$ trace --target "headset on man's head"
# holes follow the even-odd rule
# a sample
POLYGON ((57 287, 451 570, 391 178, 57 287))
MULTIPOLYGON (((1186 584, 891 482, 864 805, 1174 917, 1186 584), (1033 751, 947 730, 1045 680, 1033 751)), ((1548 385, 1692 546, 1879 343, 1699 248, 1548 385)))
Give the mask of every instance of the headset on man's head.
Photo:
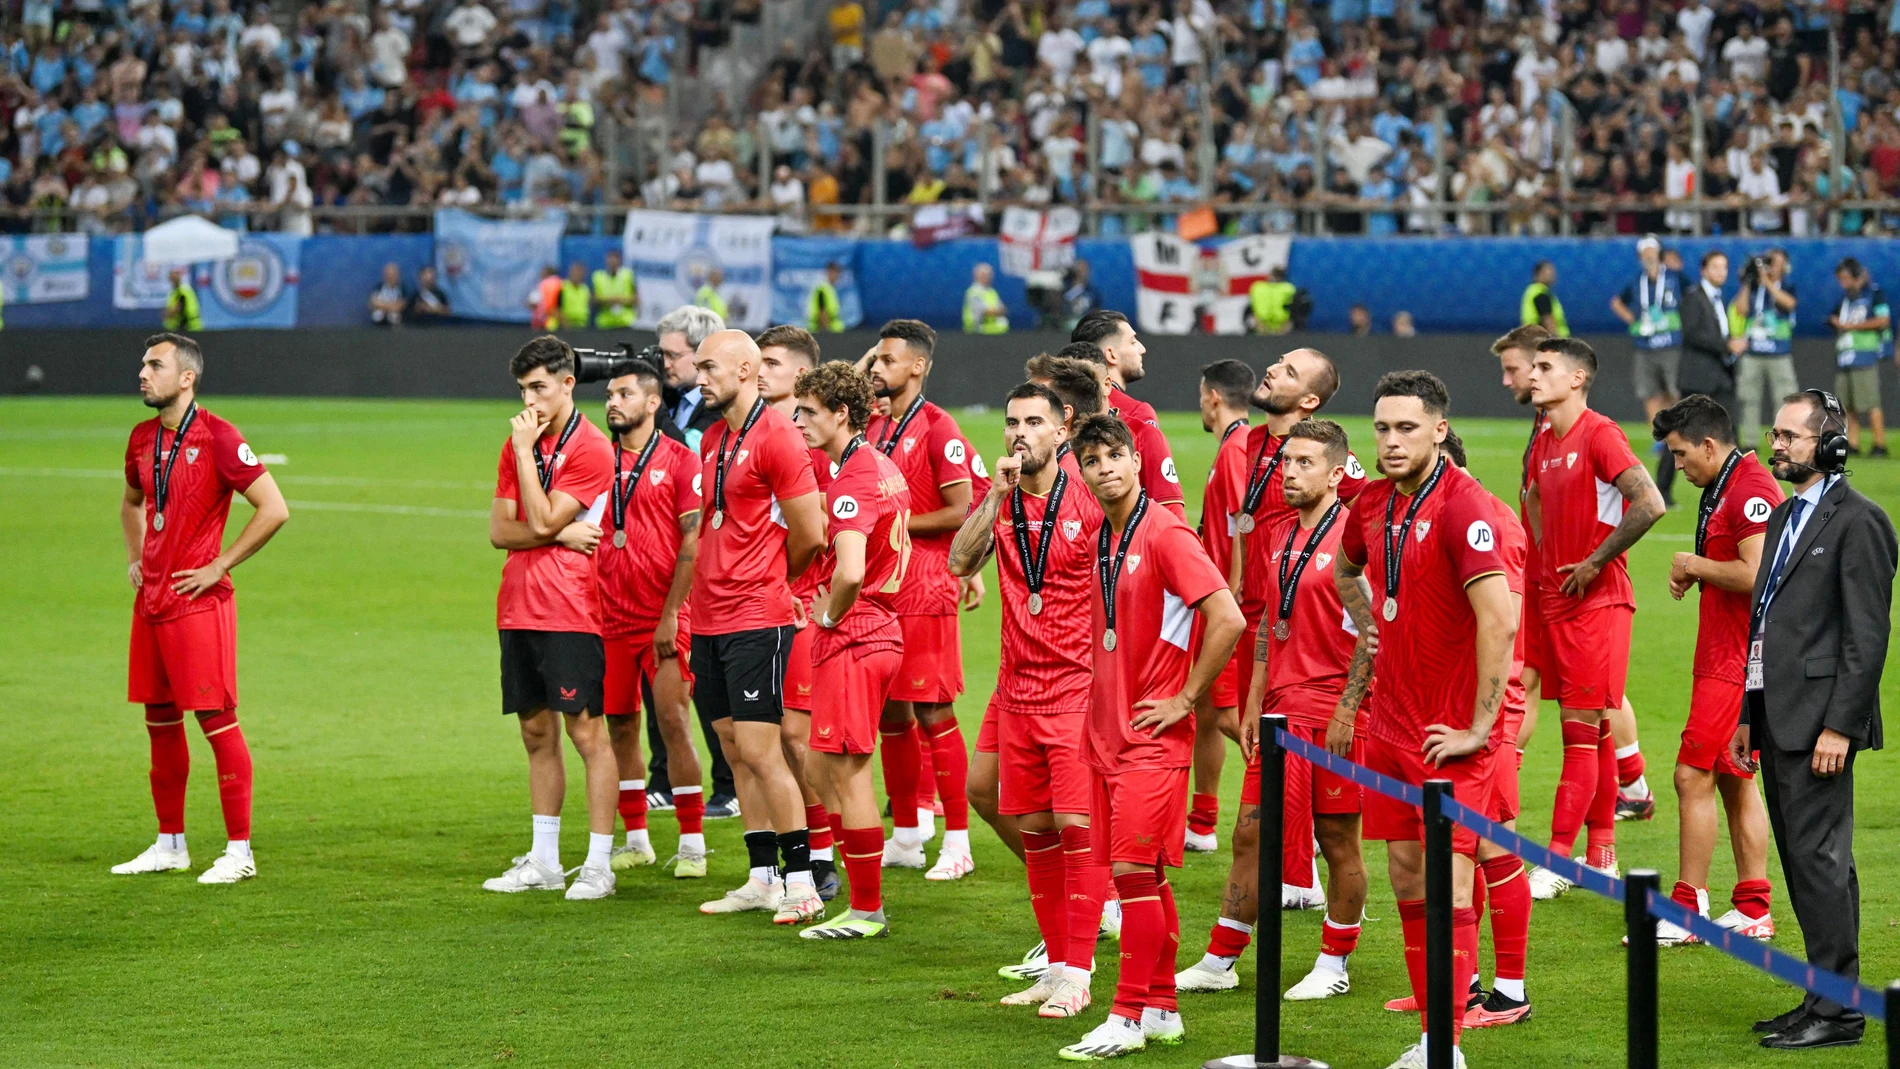
POLYGON ((1837 397, 1829 391, 1816 388, 1803 391, 1815 398, 1823 412, 1822 426, 1817 436, 1815 457, 1809 467, 1825 476, 1840 474, 1845 468, 1850 452, 1850 446, 1845 433, 1846 420, 1844 410, 1837 397))

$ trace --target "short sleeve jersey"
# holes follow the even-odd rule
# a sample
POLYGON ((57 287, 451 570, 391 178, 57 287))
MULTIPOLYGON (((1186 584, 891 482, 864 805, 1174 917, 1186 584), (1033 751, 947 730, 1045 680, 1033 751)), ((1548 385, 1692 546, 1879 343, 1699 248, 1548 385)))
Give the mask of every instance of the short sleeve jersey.
MULTIPOLYGON (((1333 568, 1345 530, 1353 523, 1352 510, 1343 508, 1299 575, 1285 641, 1270 629, 1268 669, 1264 710, 1286 714, 1295 725, 1311 728, 1326 725, 1346 685, 1357 633, 1338 593, 1333 568)), ((1314 532, 1300 527, 1296 519, 1274 535, 1268 571, 1268 616, 1277 621, 1282 588, 1280 578, 1283 560, 1289 581, 1314 532)))
MULTIPOLYGON (((1492 495, 1491 499, 1497 516, 1495 526, 1500 554, 1504 561, 1509 589, 1521 598, 1531 596, 1526 569, 1530 557, 1527 531, 1509 505, 1492 495)), ((1516 634, 1503 711, 1500 720, 1511 739, 1515 739, 1517 726, 1525 712, 1527 696, 1522 677, 1527 651, 1527 630, 1520 626, 1516 634)))
MULTIPOLYGON (((831 571, 829 542, 827 546, 813 562, 794 580, 790 581, 790 589, 795 599, 803 602, 809 614, 817 588, 827 582, 831 571)), ((834 476, 833 463, 822 449, 808 449, 814 477, 818 489, 821 494, 826 493, 834 476)))
MULTIPOLYGON (((1190 715, 1155 739, 1132 727, 1138 701, 1170 698, 1184 687, 1191 664, 1189 651, 1194 605, 1227 586, 1190 529, 1177 515, 1151 502, 1131 541, 1116 589, 1116 649, 1103 649, 1106 615, 1099 577, 1103 562, 1098 558, 1093 585, 1090 633, 1093 667, 1093 689, 1087 722, 1085 763, 1099 772, 1185 768, 1191 765, 1195 728, 1190 715)), ((1111 559, 1120 538, 1111 531, 1111 559)))
POLYGON ((1157 415, 1151 405, 1133 398, 1119 387, 1111 386, 1109 402, 1116 415, 1129 427, 1134 439, 1137 453, 1142 459, 1141 481, 1143 489, 1154 503, 1165 507, 1178 517, 1185 518, 1184 495, 1168 441, 1159 427, 1157 415))
MULTIPOLYGON (((1029 613, 1029 591, 1008 499, 999 510, 993 531, 1001 612, 1001 655, 994 702, 1014 712, 1040 714, 1084 712, 1090 705, 1092 661, 1089 627, 1098 531, 1103 519, 1101 508, 1079 475, 1065 471, 1066 478, 1043 575, 1041 613, 1029 613)), ((1043 515, 1049 498, 1021 492, 1026 532, 1031 559, 1041 551, 1043 515)))
POLYGON ((830 483, 826 498, 828 525, 827 548, 835 554, 833 544, 840 533, 855 532, 865 537, 865 573, 859 597, 835 628, 819 629, 813 644, 813 658, 902 649, 902 632, 895 606, 912 551, 907 525, 909 489, 895 462, 867 445, 855 450, 830 483))
MULTIPOLYGON (((497 627, 502 630, 600 633, 604 619, 592 559, 554 543, 526 550, 509 550, 497 599, 497 627)), ((553 470, 547 493, 564 493, 580 502, 583 514, 607 494, 612 478, 614 458, 607 437, 583 416, 570 440, 556 453, 560 428, 551 428, 534 446, 553 470)), ((512 442, 503 442, 498 465, 496 499, 514 502, 513 519, 521 519, 520 491, 512 442)))
MULTIPOLYGON (((681 520, 700 511, 702 477, 697 456, 684 444, 662 435, 636 484, 631 481, 639 460, 637 450, 619 450, 614 457, 613 481, 622 487, 626 512, 624 519, 615 513, 611 491, 602 520, 602 538, 592 558, 600 591, 603 637, 618 637, 650 631, 656 626, 670 587, 682 540, 681 520), (626 530, 625 546, 616 546, 616 534, 626 530)), ((682 606, 681 625, 690 623, 688 611, 682 606)))
POLYGON ((1245 493, 1249 456, 1246 450, 1247 428, 1244 421, 1239 421, 1223 431, 1203 494, 1201 523, 1198 531, 1203 547, 1219 571, 1225 576, 1230 566, 1236 533, 1236 517, 1245 493))
MULTIPOLYGON (((1386 506, 1396 492, 1390 480, 1374 481, 1354 504, 1354 518, 1341 539, 1342 555, 1365 570, 1379 631, 1368 732, 1380 740, 1416 753, 1423 748, 1424 728, 1435 723, 1461 729, 1470 726, 1476 693, 1476 622, 1465 587, 1485 575, 1509 575, 1496 530, 1494 499, 1464 470, 1449 466, 1437 487, 1421 507, 1400 551, 1400 581, 1396 618, 1383 619, 1386 506)), ((1393 512, 1393 527, 1400 526, 1412 499, 1399 494, 1393 512)))
MULTIPOLYGON (((1566 435, 1558 435, 1553 427, 1538 435, 1532 451, 1532 474, 1540 499, 1539 575, 1558 577, 1558 567, 1587 559, 1623 519, 1625 502, 1614 482, 1620 474, 1639 464, 1621 427, 1602 413, 1586 409, 1566 435)), ((1636 606, 1625 558, 1620 555, 1608 563, 1581 599, 1562 594, 1557 581, 1540 584, 1540 605, 1547 620, 1560 621, 1600 607, 1636 606)))
POLYGON ((234 425, 200 407, 170 468, 163 530, 155 529, 156 501, 153 468, 155 449, 161 468, 176 441, 176 432, 165 430, 156 417, 136 425, 129 438, 124 461, 125 482, 143 493, 145 529, 141 553, 142 584, 135 600, 135 613, 151 622, 162 622, 213 608, 234 595, 228 575, 193 601, 172 591, 174 572, 201 568, 220 554, 232 495, 246 491, 266 470, 234 425))
MULTIPOLYGON (((989 479, 981 461, 948 412, 928 400, 899 435, 901 417, 874 416, 864 432, 868 442, 894 460, 910 489, 909 515, 932 513, 946 505, 942 490, 960 483, 970 484, 972 503, 988 491, 989 479)), ((958 583, 948 570, 949 552, 955 530, 915 536, 912 543, 912 559, 897 603, 900 616, 954 615, 957 611, 958 583)))
MULTIPOLYGON (((1740 544, 1749 537, 1764 536, 1769 515, 1785 496, 1772 476, 1754 457, 1745 457, 1739 464, 1709 519, 1702 556, 1715 562, 1740 560, 1740 544)), ((1699 623, 1693 674, 1739 684, 1743 682, 1753 595, 1726 591, 1704 582, 1699 595, 1699 623)))
MULTIPOLYGON (((1256 530, 1244 538, 1245 552, 1241 604, 1243 615, 1250 621, 1257 621, 1268 606, 1268 574, 1269 558, 1284 536, 1284 525, 1297 521, 1297 511, 1286 504, 1281 473, 1274 459, 1284 439, 1271 433, 1262 425, 1249 428, 1245 448, 1247 459, 1247 483, 1242 483, 1242 493, 1232 518, 1236 524, 1244 507, 1249 482, 1266 476, 1253 511, 1256 530)), ((1365 470, 1355 456, 1349 452, 1343 478, 1338 489, 1339 498, 1350 506, 1367 485, 1365 470)))
POLYGON ((1517 516, 1524 530, 1528 552, 1525 563, 1525 598, 1539 598, 1540 561, 1537 547, 1532 543, 1525 501, 1532 481, 1534 457, 1539 441, 1547 431, 1548 422, 1543 413, 1534 410, 1530 435, 1524 450, 1522 461, 1517 516))
POLYGON ((787 525, 780 504, 818 491, 809 452, 802 435, 786 415, 767 405, 745 440, 724 418, 706 431, 700 443, 702 524, 692 601, 695 634, 718 635, 786 626, 794 622, 786 549, 787 525), (726 455, 724 520, 714 523, 716 470, 723 451, 726 455))

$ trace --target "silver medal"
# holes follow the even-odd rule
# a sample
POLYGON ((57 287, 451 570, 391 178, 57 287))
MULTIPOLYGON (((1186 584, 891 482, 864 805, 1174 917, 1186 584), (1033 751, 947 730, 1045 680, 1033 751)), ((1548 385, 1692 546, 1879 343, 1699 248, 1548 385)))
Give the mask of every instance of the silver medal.
POLYGON ((617 548, 625 548, 627 541, 627 534, 625 530, 616 530, 613 537, 613 545, 617 548))
POLYGON ((164 527, 164 513, 155 513, 152 526, 155 531, 162 531, 164 527))
POLYGON ((1116 647, 1116 632, 1113 628, 1105 630, 1102 640, 1104 650, 1112 652, 1116 647))
POLYGON ((1386 621, 1394 621, 1398 612, 1398 603, 1395 597, 1388 597, 1385 601, 1383 607, 1383 616, 1386 621))
POLYGON ((1250 514, 1245 514, 1239 517, 1236 526, 1240 534, 1249 534, 1253 532, 1255 528, 1255 518, 1250 514))
POLYGON ((1028 610, 1031 615, 1039 615, 1043 607, 1043 600, 1041 594, 1032 592, 1029 596, 1028 601, 1028 610))
POLYGON ((723 527, 724 519, 724 514, 722 510, 716 510, 713 516, 711 525, 713 529, 717 530, 723 527))
POLYGON ((1287 620, 1282 619, 1275 623, 1273 631, 1275 638, 1281 641, 1286 641, 1290 633, 1290 627, 1287 620))

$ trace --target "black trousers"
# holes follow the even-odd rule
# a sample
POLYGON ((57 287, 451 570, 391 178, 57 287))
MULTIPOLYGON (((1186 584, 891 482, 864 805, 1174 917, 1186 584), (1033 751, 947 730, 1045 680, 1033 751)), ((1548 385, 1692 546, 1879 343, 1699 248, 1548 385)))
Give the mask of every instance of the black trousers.
MULTIPOLYGON (((649 746, 648 774, 647 781, 649 790, 672 789, 667 773, 668 759, 665 742, 658 729, 654 711, 655 705, 650 683, 642 680, 642 691, 646 712, 646 730, 649 746)), ((723 750, 711 725, 704 717, 698 717, 711 759, 712 793, 736 797, 733 773, 723 754, 723 750)))
MULTIPOLYGON (((1860 905, 1857 871, 1852 851, 1854 751, 1850 750, 1844 770, 1830 779, 1815 776, 1811 767, 1812 753, 1781 750, 1769 738, 1760 739, 1760 776, 1790 902, 1803 931, 1808 962, 1858 982, 1860 905)), ((1802 1005, 1810 1014, 1858 1025, 1863 1014, 1809 992, 1802 1005)), ((1760 712, 1761 692, 1748 692, 1751 715, 1760 712)))

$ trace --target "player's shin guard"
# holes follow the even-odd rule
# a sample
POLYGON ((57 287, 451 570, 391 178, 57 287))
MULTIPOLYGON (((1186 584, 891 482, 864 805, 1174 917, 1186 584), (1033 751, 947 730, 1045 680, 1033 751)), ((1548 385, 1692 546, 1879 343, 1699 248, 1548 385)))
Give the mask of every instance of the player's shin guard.
POLYGON ((177 835, 184 833, 184 809, 190 759, 184 724, 184 714, 173 705, 147 705, 145 709, 150 748, 150 785, 160 833, 177 835))
POLYGON ((788 884, 798 878, 797 882, 811 883, 812 879, 811 853, 808 828, 801 828, 790 831, 777 833, 777 844, 783 860, 783 872, 788 884))
POLYGON ((1424 1008, 1426 1004, 1426 904, 1424 899, 1397 901, 1402 933, 1404 961, 1413 997, 1420 1010, 1421 1032, 1426 1026, 1424 1008))
POLYGON ((1463 1029, 1464 1010, 1457 1000, 1457 993, 1469 991, 1477 962, 1479 936, 1477 911, 1469 908, 1453 910, 1453 948, 1452 989, 1454 993, 1453 1020, 1453 1043, 1457 1043, 1463 1029))
POLYGON ((922 722, 913 720, 912 731, 919 751, 916 785, 917 805, 920 809, 932 809, 932 799, 936 784, 929 736, 922 722))
POLYGON ((646 786, 644 780, 620 780, 619 786, 617 810, 628 832, 647 830, 648 803, 646 797, 646 786))
POLYGON ((200 722, 213 751, 218 778, 220 802, 229 839, 242 842, 251 839, 251 819, 253 784, 253 769, 251 756, 234 710, 227 710, 200 722))
POLYGON ((1646 764, 1638 742, 1634 742, 1625 747, 1615 748, 1615 755, 1617 767, 1617 778, 1619 787, 1628 787, 1644 776, 1646 769, 1646 764))
POLYGON ((1597 752, 1597 779, 1587 819, 1588 825, 1586 863, 1595 868, 1610 869, 1615 866, 1615 810, 1618 792, 1615 745, 1607 715, 1601 723, 1597 752))
POLYGON ((1598 777, 1598 729, 1594 724, 1566 720, 1562 725, 1563 759, 1551 822, 1550 849, 1557 855, 1568 856, 1595 797, 1598 777))
POLYGON ((834 838, 829 816, 822 804, 805 805, 810 849, 815 853, 822 850, 831 850, 834 846, 834 838))
MULTIPOLYGON (((931 766, 934 772, 936 794, 943 802, 944 829, 948 832, 968 831, 967 781, 968 777, 968 752, 955 715, 947 715, 926 729, 929 736, 931 766)), ((920 798, 920 805, 928 799, 920 798)))
POLYGON ((1221 916, 1210 929, 1206 954, 1216 957, 1233 960, 1242 956, 1251 942, 1252 926, 1221 916))
POLYGON ((1483 887, 1489 900, 1488 908, 1495 962, 1495 978, 1508 980, 1524 979, 1532 905, 1528 876, 1524 864, 1516 856, 1506 855, 1489 859, 1483 863, 1474 888, 1483 887))
POLYGON ((1732 892, 1731 901, 1735 909, 1751 919, 1757 919, 1770 913, 1772 886, 1768 879, 1738 881, 1732 892))
POLYGON ((1160 960, 1166 933, 1165 911, 1161 900, 1155 871, 1150 869, 1113 877, 1122 902, 1123 924, 1120 945, 1120 968, 1112 1012, 1135 1021, 1140 1020, 1152 987, 1152 972, 1160 960))
POLYGON ((1355 951, 1361 932, 1360 923, 1342 924, 1327 916, 1323 921, 1321 932, 1321 954, 1342 959, 1349 957, 1355 951))
POLYGON ((1067 962, 1068 898, 1062 839, 1058 832, 1022 832, 1030 901, 1050 964, 1067 962))
POLYGON ((917 820, 920 751, 917 734, 910 724, 899 730, 880 730, 880 758, 886 791, 889 797, 894 828, 917 830, 917 820))
POLYGON ((1163 937, 1156 956, 1145 1008, 1172 1012, 1178 1009, 1175 981, 1180 934, 1179 919, 1171 883, 1166 880, 1165 875, 1158 872, 1157 888, 1163 915, 1163 937))
POLYGON ((1092 972, 1104 901, 1111 889, 1111 867, 1094 862, 1089 829, 1084 826, 1069 826, 1060 831, 1065 879, 1067 910, 1067 935, 1064 961, 1071 968, 1092 972))
POLYGON ((881 909, 881 880, 883 845, 883 829, 880 825, 868 828, 843 828, 841 837, 843 861, 849 886, 849 904, 851 909, 871 914, 881 909))
POLYGON ((1191 806, 1188 818, 1188 830, 1199 835, 1207 835, 1215 833, 1219 816, 1219 797, 1217 793, 1193 793, 1191 797, 1191 806))
POLYGON ((703 824, 705 809, 705 799, 702 787, 696 785, 689 787, 673 787, 673 795, 677 820, 681 834, 703 834, 703 824))

